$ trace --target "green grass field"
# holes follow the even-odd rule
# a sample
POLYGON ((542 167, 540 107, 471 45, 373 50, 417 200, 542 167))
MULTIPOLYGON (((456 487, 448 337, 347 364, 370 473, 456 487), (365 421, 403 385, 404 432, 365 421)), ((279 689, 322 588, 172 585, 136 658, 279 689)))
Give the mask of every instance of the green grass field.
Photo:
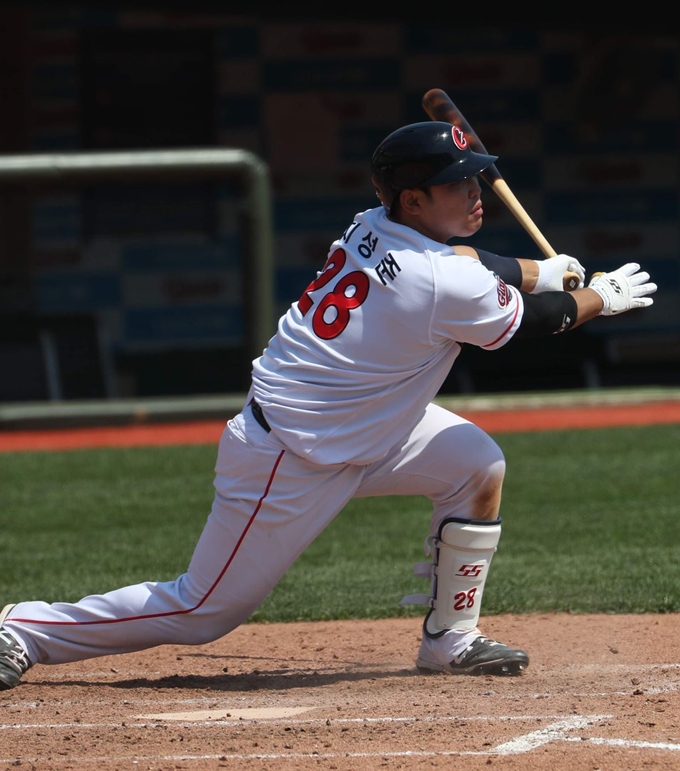
MULTIPOLYGON (((508 465, 502 508, 503 534, 486 586, 483 614, 567 611, 575 613, 672 612, 680 611, 680 480, 680 425, 508 434, 495 437, 505 452, 508 465)), ((0 603, 32 599, 73 601, 87 594, 145 580, 169 580, 184 571, 211 505, 215 446, 189 446, 0 454, 0 507, 3 537, 0 603)), ((431 509, 426 498, 389 498, 353 501, 302 556, 252 618, 258 621, 386 617, 423 614, 423 607, 398 607, 402 595, 427 590, 427 582, 412 575, 412 564, 424 558, 422 549, 431 509)))

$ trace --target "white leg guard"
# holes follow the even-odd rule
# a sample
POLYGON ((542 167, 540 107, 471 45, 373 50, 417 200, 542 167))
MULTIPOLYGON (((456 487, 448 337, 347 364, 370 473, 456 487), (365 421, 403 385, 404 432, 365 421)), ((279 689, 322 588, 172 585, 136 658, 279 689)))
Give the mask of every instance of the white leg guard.
MULTIPOLYGON (((412 595, 403 599, 402 604, 413 602, 426 602, 432 608, 427 617, 425 627, 429 635, 437 635, 452 629, 463 631, 476 629, 479 619, 483 592, 491 561, 500 538, 501 530, 501 519, 491 520, 467 520, 459 518, 446 518, 441 524, 438 535, 434 540, 434 563, 432 567, 431 595, 412 595)), ((416 568, 416 575, 424 575, 423 566, 421 562, 416 568)))
POLYGON ((434 576, 433 608, 427 619, 427 629, 432 635, 450 629, 471 630, 476 629, 480 613, 482 597, 490 564, 500 538, 501 530, 501 520, 466 520, 449 517, 442 522, 436 544, 434 576))

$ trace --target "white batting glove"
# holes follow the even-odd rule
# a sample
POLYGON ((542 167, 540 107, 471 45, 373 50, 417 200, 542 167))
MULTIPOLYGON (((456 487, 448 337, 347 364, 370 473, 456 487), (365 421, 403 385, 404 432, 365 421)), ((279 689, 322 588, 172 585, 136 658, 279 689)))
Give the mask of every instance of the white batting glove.
POLYGON ((640 271, 640 265, 636 263, 628 263, 613 271, 600 274, 591 279, 588 288, 592 289, 602 298, 604 305, 599 315, 609 316, 619 314, 634 308, 647 307, 653 305, 653 298, 646 296, 657 291, 657 285, 649 281, 650 276, 646 271, 640 271))
POLYGON ((538 276, 536 284, 531 293, 538 293, 546 291, 563 291, 564 288, 563 283, 564 275, 569 272, 577 274, 579 280, 578 289, 583 288, 585 277, 585 270, 578 260, 566 254, 562 254, 541 260, 536 260, 538 267, 538 276))

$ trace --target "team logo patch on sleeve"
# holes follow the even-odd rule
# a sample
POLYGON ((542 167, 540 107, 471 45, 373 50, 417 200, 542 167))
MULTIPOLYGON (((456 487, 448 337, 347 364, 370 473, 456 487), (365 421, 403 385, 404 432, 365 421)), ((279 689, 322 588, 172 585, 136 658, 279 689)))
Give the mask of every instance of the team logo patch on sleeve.
POLYGON ((498 302, 500 307, 504 308, 508 306, 510 302, 510 292, 505 282, 501 278, 497 278, 497 288, 498 302))

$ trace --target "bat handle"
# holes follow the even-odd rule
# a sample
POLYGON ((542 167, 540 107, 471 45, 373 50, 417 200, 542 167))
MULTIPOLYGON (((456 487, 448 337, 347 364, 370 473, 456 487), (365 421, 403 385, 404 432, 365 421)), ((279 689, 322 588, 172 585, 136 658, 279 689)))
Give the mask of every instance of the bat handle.
POLYGON ((597 278, 599 276, 604 275, 604 271, 597 271, 599 272, 595 272, 591 275, 589 283, 593 281, 593 279, 597 278))
POLYGON ((573 291, 577 289, 580 283, 580 277, 576 273, 569 271, 564 274, 563 281, 563 287, 565 291, 573 291))
MULTIPOLYGON (((572 291, 578 288, 580 281, 579 277, 576 273, 570 272, 564 273, 563 282, 563 287, 565 291, 572 291)), ((592 273, 590 280, 591 281, 598 276, 603 275, 604 272, 600 271, 592 273)))

